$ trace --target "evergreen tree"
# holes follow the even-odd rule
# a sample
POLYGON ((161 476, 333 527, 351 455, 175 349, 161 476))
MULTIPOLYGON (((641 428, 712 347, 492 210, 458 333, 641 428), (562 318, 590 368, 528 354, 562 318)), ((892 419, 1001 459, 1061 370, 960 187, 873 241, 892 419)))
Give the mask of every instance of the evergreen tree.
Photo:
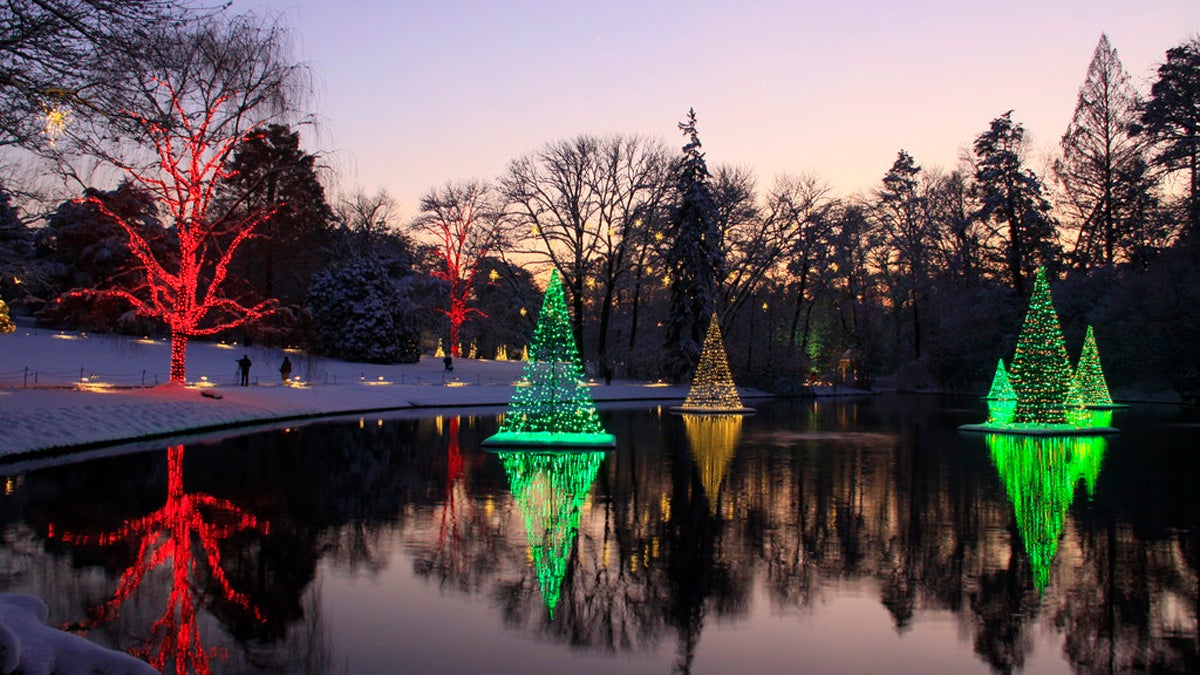
POLYGON ((0 181, 0 295, 16 299, 19 303, 23 291, 19 288, 27 275, 30 263, 34 256, 34 233, 21 219, 17 211, 12 205, 12 196, 5 187, 0 181))
POLYGON ((1015 353, 1012 360, 1010 377, 1018 399, 1013 421, 1019 424, 1067 424, 1067 401, 1073 375, 1058 317, 1056 312, 1044 268, 1039 267, 1036 273, 1033 291, 1023 325, 1017 340, 1015 353))
POLYGON ((678 382, 694 368, 700 356, 707 318, 713 313, 724 265, 717 213, 708 170, 697 131, 695 111, 690 109, 686 120, 678 125, 688 141, 683 147, 683 158, 679 165, 677 177, 677 204, 670 223, 671 235, 667 258, 670 281, 670 313, 667 325, 665 371, 670 380, 678 382))
POLYGON ((920 310, 927 286, 929 273, 927 266, 934 248, 933 229, 927 214, 927 199, 921 194, 920 183, 921 168, 906 151, 900 150, 896 160, 883 179, 883 187, 878 193, 877 218, 883 237, 892 254, 885 272, 894 276, 895 307, 898 312, 906 306, 911 317, 913 359, 921 359, 922 331, 920 310))
POLYGON ((1200 232, 1200 37, 1194 37, 1185 43, 1167 51, 1166 60, 1158 69, 1158 80, 1152 85, 1150 97, 1142 109, 1141 122, 1142 128, 1161 144, 1161 151, 1155 161, 1168 170, 1185 170, 1189 176, 1185 230, 1189 236, 1200 232))
POLYGON ((1141 102, 1106 35, 1102 35, 1093 55, 1084 83, 1080 88, 1073 118, 1061 141, 1063 156, 1055 165, 1054 171, 1067 196, 1067 207, 1076 220, 1078 231, 1072 255, 1075 264, 1084 268, 1121 262, 1133 257, 1131 250, 1142 238, 1138 231, 1146 227, 1144 205, 1152 188, 1148 173, 1144 139, 1134 135, 1133 130, 1141 102))
POLYGON ((562 283, 556 271, 552 272, 530 346, 529 357, 498 433, 486 439, 485 443, 493 445, 516 444, 554 445, 559 444, 594 445, 611 445, 615 439, 604 431, 587 385, 572 329, 562 283))
POLYGON ((1093 327, 1089 324, 1080 357, 1075 373, 1075 381, 1083 406, 1090 406, 1111 407, 1113 403, 1099 357, 1097 344, 1094 335, 1093 327))
POLYGON ((1012 401, 1016 401, 1016 395, 1005 367, 1003 359, 999 359, 997 365, 992 384, 987 398, 993 400, 1012 401))
MULTIPOLYGON (((312 276, 329 262, 333 215, 316 172, 316 156, 301 150, 299 133, 284 125, 270 124, 251 133, 238 145, 229 163, 230 176, 221 183, 222 197, 239 200, 239 210, 246 213, 278 205, 278 211, 257 229, 257 236, 243 245, 241 256, 232 263, 234 283, 256 302, 274 298, 284 308, 302 304, 312 276)), ((283 331, 287 312, 280 312, 257 321, 259 330, 283 331)))
POLYGON ((1002 237, 1004 242, 997 261, 1014 289, 1021 295, 1025 294, 1027 276, 1035 267, 1058 259, 1056 224, 1050 213, 1051 206, 1044 196, 1041 179, 1024 165, 1021 155, 1024 138, 1024 126, 1013 122, 1009 111, 991 122, 988 130, 976 139, 973 147, 976 161, 974 190, 981 205, 975 216, 989 225, 994 233, 1002 237))
POLYGON ((411 275, 400 279, 393 277, 379 261, 358 258, 336 263, 315 275, 306 302, 315 332, 315 352, 346 360, 376 363, 416 363, 419 359, 419 310, 409 298, 411 275))

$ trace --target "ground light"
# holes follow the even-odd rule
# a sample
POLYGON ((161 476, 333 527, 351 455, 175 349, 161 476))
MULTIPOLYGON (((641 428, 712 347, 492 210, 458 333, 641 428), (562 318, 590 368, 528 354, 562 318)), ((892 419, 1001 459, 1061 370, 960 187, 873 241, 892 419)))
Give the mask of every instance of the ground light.
POLYGON ((506 474, 512 494, 525 523, 530 557, 535 569, 542 596, 549 618, 553 619, 578 533, 580 518, 592 486, 605 455, 604 451, 502 450, 497 452, 506 474))
POLYGON ((524 365, 521 379, 516 384, 509 408, 497 433, 483 441, 483 445, 507 448, 615 447, 615 437, 603 429, 587 384, 571 327, 562 286, 558 273, 553 271, 530 346, 529 359, 524 365))
POLYGON ((753 413, 755 409, 744 407, 732 378, 717 316, 715 312, 711 317, 699 362, 695 371, 688 394, 683 405, 671 408, 671 412, 693 414, 714 414, 721 415, 753 413))

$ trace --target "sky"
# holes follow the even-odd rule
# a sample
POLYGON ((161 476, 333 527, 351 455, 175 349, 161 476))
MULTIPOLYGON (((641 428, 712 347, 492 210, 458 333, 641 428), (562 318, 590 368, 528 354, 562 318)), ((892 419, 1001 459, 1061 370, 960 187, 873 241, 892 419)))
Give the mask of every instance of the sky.
POLYGON ((397 200, 401 217, 414 216, 422 192, 448 181, 499 176, 509 162, 550 142, 585 134, 633 134, 659 138, 675 149, 685 142, 676 125, 694 107, 708 163, 750 167, 765 190, 779 174, 809 174, 825 180, 837 195, 874 188, 903 148, 924 168, 952 168, 992 119, 1011 109, 1043 159, 1055 148, 1072 115, 1087 68, 1101 33, 1106 33, 1138 90, 1147 93, 1166 50, 1200 33, 1200 3, 1193 0, 1126 0, 977 2, 970 0, 868 2, 611 0, 597 2, 413 0, 234 0, 233 12, 279 13, 295 33, 297 57, 312 68, 318 86, 310 106, 317 124, 300 132, 307 151, 320 153, 337 178, 331 193, 385 189, 397 200))

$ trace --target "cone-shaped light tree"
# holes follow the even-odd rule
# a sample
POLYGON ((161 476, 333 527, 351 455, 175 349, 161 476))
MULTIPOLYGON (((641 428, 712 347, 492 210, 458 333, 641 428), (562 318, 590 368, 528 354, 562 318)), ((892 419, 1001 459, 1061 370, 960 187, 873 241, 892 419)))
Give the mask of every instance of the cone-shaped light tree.
POLYGON ((1012 385, 1002 357, 998 361, 992 384, 988 394, 987 398, 991 400, 1006 401, 1015 401, 1017 397, 1012 385))
POLYGON ((549 616, 553 620, 563 581, 566 576, 578 532, 581 513, 605 454, 601 451, 583 452, 553 452, 503 451, 498 453, 505 470, 512 493, 525 522, 531 558, 537 574, 539 585, 549 616))
POLYGON ((987 438, 990 453, 1014 510, 1015 522, 1032 572, 1033 582, 1039 593, 1043 592, 1049 581, 1050 570, 1058 549, 1066 515, 1074 500, 1078 484, 1082 479, 1089 499, 1093 496, 1106 448, 1106 440, 1101 436, 1081 436, 1041 438, 992 433, 987 438))
POLYGON ((1067 401, 1073 375, 1058 317, 1053 305, 1053 301, 1044 268, 1039 267, 1036 274, 1033 291, 1023 326, 1018 338, 1011 366, 1010 380, 1018 398, 1013 420, 1016 424, 1067 424, 1067 401))
POLYGON ((743 405, 732 378, 717 316, 713 312, 707 331, 700 359, 695 371, 688 394, 681 410, 687 412, 744 412, 748 410, 743 405))
POLYGON ((1087 330, 1080 358, 1075 373, 1075 382, 1083 406, 1112 407, 1113 403, 1102 368, 1094 334, 1093 327, 1089 325, 1087 330))
POLYGON ((615 438, 603 429, 588 387, 572 330, 562 285, 555 270, 551 276, 529 350, 529 359, 525 364, 499 432, 484 441, 485 445, 544 446, 614 446, 615 438))

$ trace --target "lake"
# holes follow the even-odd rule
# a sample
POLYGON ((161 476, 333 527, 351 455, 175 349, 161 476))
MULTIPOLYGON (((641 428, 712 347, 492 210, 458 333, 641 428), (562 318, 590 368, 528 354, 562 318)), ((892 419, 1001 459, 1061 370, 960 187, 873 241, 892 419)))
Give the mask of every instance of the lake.
POLYGON ((0 591, 38 594, 50 605, 50 622, 137 655, 172 673, 915 673, 1200 671, 1200 415, 1190 408, 1142 404, 1115 411, 1113 436, 1035 439, 960 432, 956 426, 986 418, 984 401, 965 397, 885 395, 874 397, 755 401, 758 414, 743 418, 692 418, 646 403, 600 407, 618 446, 610 452, 491 452, 479 446, 498 426, 501 408, 393 413, 172 443, 109 457, 76 457, 2 466, 0 591))

